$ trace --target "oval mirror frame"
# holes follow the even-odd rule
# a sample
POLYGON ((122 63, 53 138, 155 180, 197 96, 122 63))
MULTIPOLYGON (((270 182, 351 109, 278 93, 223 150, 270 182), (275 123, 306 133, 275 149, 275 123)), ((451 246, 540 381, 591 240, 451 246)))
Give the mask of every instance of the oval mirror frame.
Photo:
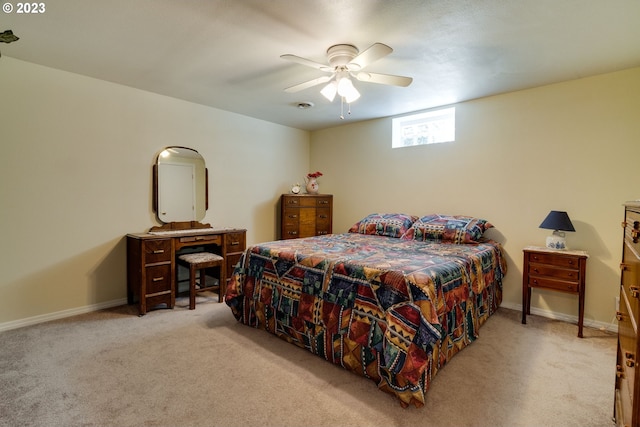
POLYGON ((208 171, 203 157, 194 149, 178 146, 168 146, 157 155, 153 170, 153 209, 159 221, 163 223, 194 221, 200 221, 205 217, 208 206, 208 171))

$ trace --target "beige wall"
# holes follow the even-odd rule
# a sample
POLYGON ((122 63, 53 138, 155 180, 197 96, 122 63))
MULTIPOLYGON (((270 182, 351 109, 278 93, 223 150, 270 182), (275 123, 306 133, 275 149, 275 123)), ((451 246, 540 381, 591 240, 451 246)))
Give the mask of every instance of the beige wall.
POLYGON ((157 154, 166 145, 184 145, 198 150, 205 158, 210 175, 210 208, 204 221, 216 226, 234 226, 248 229, 248 243, 275 239, 278 197, 308 171, 309 133, 227 112, 8 58, 2 56, 0 63, 0 233, 2 240, 0 259, 0 330, 122 302, 126 295, 125 234, 132 232, 141 232, 157 224, 151 208, 151 168, 157 154))
MULTIPOLYGON (((322 170, 321 191, 335 195, 334 232, 342 232, 361 217, 373 211, 465 214, 488 218, 496 227, 489 235, 504 243, 510 268, 505 285, 504 306, 520 308, 521 296, 522 247, 543 242, 548 232, 537 227, 550 209, 568 210, 577 231, 568 235, 568 245, 591 253, 587 269, 586 323, 596 326, 612 326, 614 301, 617 292, 621 246, 622 201, 640 198, 638 159, 640 155, 640 68, 457 104, 457 142, 392 150, 390 146, 391 119, 373 120, 310 133, 150 93, 4 57, 0 61, 0 222, 2 241, 0 252, 0 330, 124 302, 126 286, 124 234, 143 231, 157 223, 151 210, 151 167, 156 154, 167 145, 185 145, 200 151, 209 166, 211 207, 204 221, 216 226, 247 227, 249 243, 271 240, 277 236, 278 197, 310 170, 322 170)), ((571 320, 578 314, 575 296, 535 291, 532 311, 571 320)))
MULTIPOLYGON (((505 281, 504 306, 520 309, 521 305, 522 248, 529 245, 543 245, 549 231, 537 228, 550 210, 567 210, 577 231, 567 235, 570 248, 587 250, 590 255, 587 267, 585 322, 593 326, 612 327, 618 285, 624 201, 640 198, 640 119, 640 68, 623 71, 456 104, 456 143, 417 147, 390 149, 391 119, 381 119, 313 132, 311 142, 311 170, 321 170, 325 175, 320 179, 321 193, 334 193, 334 232, 343 232, 357 220, 371 212, 403 212, 421 215, 430 213, 463 214, 485 218, 496 226, 489 235, 503 243, 507 253, 509 270, 505 281)), ((577 297, 565 294, 533 291, 532 312, 570 320, 577 318, 577 297)), ((366 94, 357 102, 366 102, 366 94)))

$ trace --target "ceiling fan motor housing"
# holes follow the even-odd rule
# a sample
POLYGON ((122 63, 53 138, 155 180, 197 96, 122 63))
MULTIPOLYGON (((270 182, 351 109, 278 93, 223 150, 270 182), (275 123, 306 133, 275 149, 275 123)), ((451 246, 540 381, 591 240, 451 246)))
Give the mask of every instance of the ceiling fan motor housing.
POLYGON ((345 66, 348 64, 358 55, 359 51, 355 46, 348 44, 338 44, 332 46, 328 48, 327 52, 327 56, 329 64, 333 67, 345 66))

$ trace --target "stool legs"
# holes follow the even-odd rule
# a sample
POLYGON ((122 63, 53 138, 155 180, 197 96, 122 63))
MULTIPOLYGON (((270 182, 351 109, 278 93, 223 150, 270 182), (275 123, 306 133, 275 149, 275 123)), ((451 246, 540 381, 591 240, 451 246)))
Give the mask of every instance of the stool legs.
MULTIPOLYGON (((195 309, 196 289, 196 279, 197 269, 195 264, 190 264, 190 273, 189 296, 189 309, 191 310, 195 309)), ((204 269, 200 269, 201 279, 202 284, 204 269)))

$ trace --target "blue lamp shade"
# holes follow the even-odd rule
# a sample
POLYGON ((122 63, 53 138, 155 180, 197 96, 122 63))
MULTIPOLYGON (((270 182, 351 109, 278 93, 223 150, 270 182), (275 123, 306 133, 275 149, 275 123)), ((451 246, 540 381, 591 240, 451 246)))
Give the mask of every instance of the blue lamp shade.
POLYGON ((546 247, 553 249, 559 249, 563 250, 566 249, 565 231, 575 232, 575 229, 566 211, 551 211, 547 216, 539 227, 540 228, 554 230, 553 234, 546 239, 546 247))

